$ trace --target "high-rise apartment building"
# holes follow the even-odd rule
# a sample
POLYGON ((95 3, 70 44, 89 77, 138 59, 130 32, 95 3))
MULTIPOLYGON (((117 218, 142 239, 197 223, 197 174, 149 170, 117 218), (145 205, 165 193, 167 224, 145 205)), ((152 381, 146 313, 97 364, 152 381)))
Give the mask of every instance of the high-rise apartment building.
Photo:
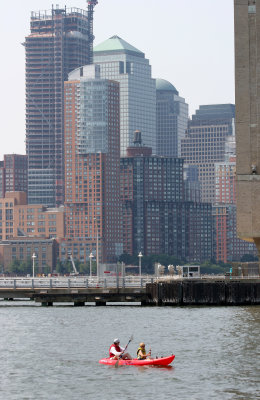
POLYGON ((235 204, 236 200, 236 186, 235 182, 236 166, 236 156, 234 155, 231 156, 227 155, 225 161, 221 162, 215 164, 215 192, 216 190, 215 199, 215 203, 224 203, 235 204))
POLYGON ((216 203, 213 207, 213 217, 215 229, 214 240, 214 254, 216 261, 228 262, 233 261, 240 261, 242 256, 246 254, 257 256, 257 250, 255 245, 252 241, 251 243, 244 240, 238 238, 237 231, 236 204, 228 203, 216 203))
POLYGON ((134 146, 128 148, 126 157, 121 158, 121 193, 123 209, 123 220, 124 252, 130 254, 137 254, 141 251, 144 255, 159 254, 167 254, 191 261, 210 259, 212 254, 212 219, 211 215, 212 209, 209 203, 184 202, 183 159, 174 157, 164 157, 152 155, 152 149, 142 145, 140 132, 135 132, 134 146))
POLYGON ((7 155, 4 155, 5 180, 5 192, 12 192, 23 191, 27 193, 28 176, 27 157, 26 155, 11 154, 7 155))
POLYGON ((179 93, 171 83, 163 79, 156 79, 156 146, 157 150, 156 154, 160 156, 176 157, 181 156, 181 140, 185 137, 188 121, 188 104, 185 103, 185 99, 179 96, 179 93))
POLYGON ((119 83, 111 80, 100 78, 100 69, 98 65, 92 65, 79 68, 69 74, 69 81, 65 82, 65 195, 66 241, 61 246, 63 255, 66 249, 72 253, 75 259, 88 260, 90 252, 96 254, 101 262, 114 262, 123 251, 122 240, 119 171, 120 173, 120 114, 119 83))
POLYGON ((2 161, 0 161, 0 198, 4 197, 5 193, 5 173, 4 162, 2 161))
POLYGON ((26 63, 26 152, 28 156, 28 203, 33 204, 43 204, 52 206, 63 203, 64 193, 64 82, 67 78, 69 72, 78 67, 92 62, 92 44, 93 40, 92 29, 93 7, 97 2, 96 0, 89 0, 89 11, 81 10, 77 8, 61 9, 57 6, 50 11, 38 12, 31 12, 30 33, 25 39, 26 63))
POLYGON ((155 80, 151 78, 151 67, 148 60, 142 52, 117 36, 114 36, 104 42, 94 47, 94 62, 100 66, 101 78, 114 80, 120 82, 120 148, 121 156, 125 156, 127 147, 131 145, 132 139, 132 135, 135 130, 141 130, 144 144, 152 148, 153 154, 156 154, 156 89, 155 80))
POLYGON ((237 223, 236 214, 236 156, 234 155, 226 154, 226 160, 215 164, 215 189, 216 193, 215 198, 215 203, 213 207, 213 215, 215 227, 215 257, 217 261, 229 262, 230 261, 240 261, 241 257, 246 254, 256 255, 256 248, 254 244, 245 241, 238 238, 236 230, 237 223))
POLYGON ((203 202, 215 203, 215 163, 220 162, 225 160, 225 156, 227 149, 232 149, 232 143, 235 143, 235 131, 234 126, 235 110, 235 106, 231 104, 219 104, 211 105, 201 106, 192 117, 192 120, 189 121, 186 135, 181 144, 181 156, 185 159, 185 164, 198 166, 199 174, 199 179, 201 183, 201 193, 203 202))
POLYGON ((146 232, 146 218, 147 206, 150 202, 157 208, 161 202, 174 201, 181 201, 183 194, 183 187, 182 170, 183 160, 176 158, 165 158, 156 156, 152 156, 152 149, 142 145, 141 142, 140 132, 136 132, 137 137, 135 137, 134 146, 127 148, 127 156, 121 159, 121 194, 123 202, 123 221, 124 243, 124 251, 131 254, 139 253, 140 251, 144 254, 156 254, 158 249, 162 243, 162 238, 157 219, 150 219, 153 223, 148 232, 146 232), (147 249, 147 243, 151 237, 153 244, 153 248, 147 249), (161 238, 158 238, 158 232, 161 238))
POLYGON ((10 154, 8 155, 4 155, 4 160, 0 164, 0 198, 4 197, 6 192, 13 192, 22 191, 27 193, 28 176, 27 157, 26 155, 10 154))

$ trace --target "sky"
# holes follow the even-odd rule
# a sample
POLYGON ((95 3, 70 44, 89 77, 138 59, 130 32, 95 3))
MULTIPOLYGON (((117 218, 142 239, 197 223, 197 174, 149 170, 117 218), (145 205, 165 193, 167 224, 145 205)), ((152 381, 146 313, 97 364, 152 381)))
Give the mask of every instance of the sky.
MULTIPOLYGON (((189 105, 189 114, 192 115, 199 106, 205 104, 234 103, 234 35, 233 0, 99 0, 99 4, 95 7, 94 20, 94 33, 95 37, 94 46, 106 40, 112 36, 117 35, 135 47, 142 51, 149 60, 152 67, 152 77, 165 79, 172 83, 189 105)), ((0 160, 4 159, 2 154, 25 154, 25 53, 22 44, 30 29, 30 11, 50 10, 52 5, 59 4, 60 8, 65 6, 86 9, 88 3, 84 0, 65 0, 53 2, 48 0, 14 0, 10 3, 5 0, 1 6, 1 21, 0 32, 2 53, 0 67, 1 86, 0 99, 1 103, 0 112, 1 127, 0 152, 0 160)))

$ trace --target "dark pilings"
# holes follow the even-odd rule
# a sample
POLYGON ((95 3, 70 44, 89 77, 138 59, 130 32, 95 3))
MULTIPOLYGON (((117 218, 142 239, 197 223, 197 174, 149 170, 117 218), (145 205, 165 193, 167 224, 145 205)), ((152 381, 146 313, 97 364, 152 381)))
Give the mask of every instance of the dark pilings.
POLYGON ((85 302, 83 301, 75 301, 74 304, 75 307, 80 307, 85 306, 85 302))
POLYGON ((184 281, 163 282, 147 284, 146 291, 147 299, 145 304, 156 305, 237 305, 253 305, 260 304, 260 281, 224 281, 182 280, 184 281))
POLYGON ((49 301, 45 302, 42 302, 41 305, 44 306, 48 307, 49 306, 53 306, 53 302, 49 301))
POLYGON ((97 306, 106 306, 106 301, 97 300, 95 304, 97 306))

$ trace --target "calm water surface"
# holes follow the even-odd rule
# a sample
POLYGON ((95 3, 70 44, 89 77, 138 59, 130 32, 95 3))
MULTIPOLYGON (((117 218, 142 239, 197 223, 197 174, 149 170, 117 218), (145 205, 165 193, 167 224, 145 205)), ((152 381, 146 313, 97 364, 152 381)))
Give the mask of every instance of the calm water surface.
POLYGON ((0 301, 0 360, 1 372, 0 399, 8 400, 47 399, 96 399, 108 400, 115 399, 176 399, 180 400, 229 399, 253 400, 260 399, 260 355, 259 349, 260 327, 260 307, 210 307, 150 308, 118 306, 76 308, 60 306, 49 308, 25 305, 26 303, 8 303, 0 301), (177 357, 170 368, 141 367, 110 367, 98 364, 98 360, 107 355, 107 351, 114 337, 120 337, 122 345, 127 342, 133 332, 134 338, 128 349, 133 356, 140 341, 144 341, 152 350, 153 355, 167 355, 173 352, 177 357))

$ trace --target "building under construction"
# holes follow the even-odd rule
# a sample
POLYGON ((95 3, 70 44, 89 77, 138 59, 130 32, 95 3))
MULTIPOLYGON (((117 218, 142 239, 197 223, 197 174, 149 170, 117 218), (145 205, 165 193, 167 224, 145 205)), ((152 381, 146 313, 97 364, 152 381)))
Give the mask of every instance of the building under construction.
POLYGON ((68 73, 74 69, 84 65, 92 63, 93 43, 93 10, 98 0, 89 0, 88 5, 88 10, 83 10, 76 8, 66 8, 53 7, 51 11, 31 12, 30 33, 25 39, 26 61, 26 152, 28 156, 28 198, 29 204, 42 204, 53 206, 63 203, 64 193, 64 91, 64 82, 68 77, 68 73))

